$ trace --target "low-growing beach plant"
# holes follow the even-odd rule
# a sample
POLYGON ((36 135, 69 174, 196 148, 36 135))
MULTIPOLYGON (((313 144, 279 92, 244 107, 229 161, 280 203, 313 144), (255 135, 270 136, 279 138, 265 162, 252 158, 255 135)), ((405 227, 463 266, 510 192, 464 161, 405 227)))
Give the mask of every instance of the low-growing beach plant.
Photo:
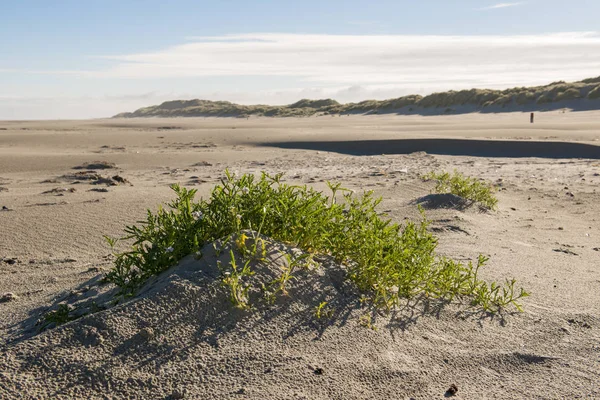
POLYGON ((282 268, 282 272, 279 278, 275 279, 272 284, 275 288, 275 293, 281 293, 284 295, 288 294, 286 286, 289 281, 294 279, 293 273, 298 264, 299 260, 298 258, 292 258, 288 253, 284 253, 283 257, 287 260, 282 268))
POLYGON ((250 265, 251 260, 247 259, 241 268, 237 263, 232 249, 229 254, 231 258, 228 269, 219 264, 219 268, 222 273, 222 277, 221 281, 222 285, 228 289, 231 302, 238 308, 243 309, 251 308, 248 299, 248 292, 250 287, 247 281, 249 277, 253 275, 250 265))
POLYGON ((325 301, 318 304, 315 308, 315 318, 319 319, 323 316, 322 313, 325 308, 327 304, 327 302, 325 301))
POLYGON ((333 315, 335 311, 334 309, 327 306, 329 302, 323 301, 316 306, 314 314, 316 319, 330 319, 333 315))
POLYGON ((45 314, 40 322, 40 326, 39 330, 41 331, 52 325, 58 326, 73 320, 77 318, 70 315, 72 309, 66 304, 60 304, 56 309, 45 314))
MULTIPOLYGON (((249 174, 235 176, 227 171, 220 184, 214 187, 209 198, 193 202, 196 191, 173 185, 176 199, 165 208, 161 207, 155 212, 148 211, 146 220, 126 228, 123 239, 132 242, 129 250, 115 254, 115 265, 106 278, 120 287, 124 294, 132 294, 150 277, 158 274, 174 265, 186 255, 198 253, 204 245, 222 239, 238 238, 230 249, 231 263, 221 267, 223 286, 227 288, 233 303, 239 308, 249 308, 247 278, 253 274, 251 261, 260 262, 265 258, 265 245, 253 232, 302 250, 309 258, 288 259, 286 269, 271 285, 270 292, 286 293, 286 284, 294 279, 297 266, 316 255, 326 255, 345 267, 347 276, 373 307, 388 311, 417 296, 448 301, 464 299, 490 313, 511 305, 520 310, 519 299, 528 295, 524 290, 514 291, 514 280, 504 284, 488 283, 478 277, 479 270, 488 259, 480 255, 476 266, 438 256, 436 252, 437 240, 427 229, 428 223, 423 213, 420 221, 399 225, 386 218, 376 210, 381 200, 369 192, 360 195, 329 182, 330 196, 307 186, 289 185, 281 181, 282 174, 272 175, 263 172, 259 177, 249 174), (244 260, 242 265, 236 262, 234 251, 244 260)), ((107 238, 108 243, 115 249, 116 239, 107 238)))
POLYGON ((377 327, 373 322, 373 317, 369 314, 363 314, 359 319, 359 323, 364 327, 372 330, 377 331, 377 327))
POLYGON ((490 183, 484 182, 472 177, 466 176, 456 171, 452 174, 445 172, 437 173, 433 171, 421 177, 426 181, 431 180, 436 181, 435 193, 450 193, 461 197, 472 202, 476 202, 485 207, 492 210, 496 208, 498 201, 494 194, 494 186, 490 183))

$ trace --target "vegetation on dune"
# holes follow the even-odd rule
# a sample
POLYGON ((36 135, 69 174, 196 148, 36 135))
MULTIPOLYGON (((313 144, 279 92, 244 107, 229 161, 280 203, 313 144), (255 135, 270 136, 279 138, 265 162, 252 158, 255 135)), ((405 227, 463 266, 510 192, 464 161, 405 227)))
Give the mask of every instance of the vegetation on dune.
POLYGON ((300 108, 310 108, 317 109, 327 107, 339 106, 341 104, 336 101, 332 99, 313 100, 307 99, 303 99, 286 107, 293 109, 300 108))
MULTIPOLYGON (((225 178, 213 189, 209 200, 192 201, 196 191, 173 185, 177 198, 165 208, 160 208, 155 213, 148 211, 146 219, 140 225, 127 227, 124 239, 134 242, 129 250, 116 254, 114 268, 106 277, 121 288, 124 294, 132 294, 150 277, 159 274, 177 263, 185 256, 199 252, 205 244, 219 239, 236 238, 236 245, 231 250, 231 264, 222 270, 222 281, 235 305, 247 309, 246 287, 240 282, 253 273, 249 263, 237 263, 234 251, 244 260, 260 260, 265 246, 255 239, 253 249, 248 250, 245 231, 258 231, 261 235, 301 249, 306 257, 326 254, 347 269, 347 278, 375 307, 388 311, 409 299, 422 296, 447 301, 467 298, 472 305, 492 313, 511 305, 520 310, 519 299, 528 295, 523 289, 516 291, 514 279, 503 284, 488 283, 480 279, 478 273, 488 258, 479 255, 478 262, 465 264, 436 254, 437 239, 428 232, 425 216, 419 223, 410 222, 401 226, 384 217, 375 210, 382 199, 374 198, 372 191, 359 195, 329 182, 330 196, 306 186, 293 186, 281 182, 282 175, 245 175, 237 177, 227 172, 225 178)), ((277 293, 285 293, 285 284, 294 278, 296 260, 289 260, 287 269, 278 280, 281 289, 277 293)), ((328 312, 323 303, 315 312, 318 319, 328 312)), ((118 239, 106 238, 113 247, 118 239)))
POLYGON ((593 89, 589 92, 587 97, 590 99, 600 99, 600 85, 593 89))
POLYGON ((581 94, 579 89, 575 88, 569 88, 567 89, 559 92, 555 95, 554 100, 555 101, 571 100, 576 99, 581 97, 581 94))
POLYGON ((434 190, 438 193, 451 193, 472 202, 475 202, 491 210, 496 209, 498 201, 494 194, 494 189, 493 184, 470 177, 464 175, 456 171, 452 174, 445 172, 437 173, 433 171, 423 176, 423 180, 432 180, 436 181, 436 186, 434 190))
POLYGON ((57 309, 49 312, 45 314, 39 322, 39 330, 42 331, 52 326, 58 326, 73 320, 78 319, 70 314, 72 310, 67 304, 60 304, 57 309))
POLYGON ((600 75, 599 77, 591 78, 589 78, 581 80, 582 83, 600 83, 600 75))
POLYGON ((466 111, 509 110, 513 107, 516 111, 520 107, 527 107, 534 109, 538 106, 580 99, 597 100, 600 96, 600 77, 583 80, 579 82, 567 83, 561 81, 538 87, 520 87, 503 90, 475 89, 434 93, 426 96, 412 95, 386 100, 368 100, 357 103, 341 104, 331 99, 312 100, 303 99, 293 104, 284 106, 254 105, 241 105, 225 101, 191 100, 177 100, 165 102, 159 105, 142 108, 132 112, 118 114, 114 118, 151 117, 187 117, 202 116, 225 117, 247 117, 252 115, 278 117, 298 117, 328 114, 333 115, 396 112, 408 113, 433 112, 437 109, 445 110, 451 108, 463 107, 466 111))

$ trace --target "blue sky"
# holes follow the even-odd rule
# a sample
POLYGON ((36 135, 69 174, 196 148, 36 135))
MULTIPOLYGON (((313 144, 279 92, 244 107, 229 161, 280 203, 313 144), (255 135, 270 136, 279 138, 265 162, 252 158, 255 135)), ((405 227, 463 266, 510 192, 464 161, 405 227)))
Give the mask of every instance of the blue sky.
POLYGON ((600 28, 597 17, 600 13, 600 0, 462 1, 458 0, 402 1, 308 0, 302 1, 160 1, 102 0, 56 1, 0 0, 0 119, 102 117, 175 98, 202 98, 250 103, 288 104, 302 97, 333 97, 341 101, 397 97, 406 94, 475 87, 502 87, 538 84, 556 80, 570 80, 600 75, 600 28))

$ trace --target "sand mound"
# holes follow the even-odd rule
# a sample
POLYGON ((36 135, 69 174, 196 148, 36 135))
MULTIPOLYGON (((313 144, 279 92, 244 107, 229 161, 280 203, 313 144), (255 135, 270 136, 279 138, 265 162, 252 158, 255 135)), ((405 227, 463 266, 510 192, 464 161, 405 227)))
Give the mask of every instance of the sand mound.
POLYGON ((176 266, 148 282, 135 298, 112 307, 116 289, 104 289, 96 280, 80 293, 72 292, 58 302, 57 309, 70 310, 68 318, 74 318, 93 309, 108 308, 13 344, 3 351, 6 368, 0 378, 0 397, 5 398, 23 394, 52 398, 63 396, 70 398, 88 397, 97 398, 109 393, 119 398, 133 393, 144 398, 175 398, 188 392, 195 394, 190 398, 213 398, 214 393, 221 393, 217 398, 226 398, 247 386, 260 385, 263 375, 282 367, 287 371, 289 361, 299 367, 286 381, 293 386, 296 374, 304 376, 304 381, 313 381, 322 372, 317 361, 296 351, 289 352, 283 339, 299 335, 301 341, 312 339, 343 313, 350 314, 358 299, 345 284, 343 269, 328 262, 299 268, 286 286, 287 295, 279 294, 274 302, 266 299, 262 287, 267 287, 281 275, 289 260, 284 255, 296 256, 300 251, 277 243, 269 243, 265 261, 252 261, 251 289, 248 295, 253 310, 247 311, 234 308, 229 299, 227 289, 221 286, 221 273, 217 265, 228 265, 231 259, 229 249, 236 244, 233 240, 209 245, 203 249, 203 257, 188 256, 176 266), (326 321, 315 319, 315 307, 326 301, 331 310, 326 321))
POLYGON ((413 202, 420 205, 426 209, 449 209, 464 210, 472 206, 474 202, 454 194, 448 193, 444 193, 440 194, 431 194, 418 198, 413 202))
MULTIPOLYGON (((456 314, 425 303, 425 308, 410 307, 386 317, 366 313, 353 289, 344 284, 344 269, 326 260, 299 269, 287 286, 287 295, 279 295, 274 303, 266 301, 260 287, 279 277, 286 266, 286 254, 293 256, 299 252, 280 243, 269 243, 265 262, 254 262, 249 297, 254 309, 247 311, 234 308, 222 283, 218 261, 224 265, 230 261, 228 248, 235 246, 235 240, 205 246, 203 258, 188 256, 176 266, 148 282, 136 297, 111 308, 114 289, 105 290, 95 282, 90 284, 86 293, 63 307, 77 310, 83 301, 97 301, 96 306, 110 308, 0 348, 4 365, 0 374, 0 398, 30 398, 109 399, 134 398, 172 399, 222 399, 227 398, 286 399, 442 398, 457 390, 457 398, 531 398, 526 393, 543 393, 552 398, 568 397, 573 386, 581 383, 581 372, 596 376, 594 361, 581 361, 574 372, 560 360, 582 351, 582 347, 562 344, 561 321, 549 321, 542 332, 535 316, 512 316, 512 320, 523 327, 482 319, 457 318, 456 314), (546 347, 506 351, 506 343, 531 343, 534 329, 546 347), (315 307, 327 301, 327 308, 317 320, 315 307), (526 389, 518 384, 523 373, 531 376, 526 389), (553 374, 561 374, 561 381, 552 381, 553 374), (438 317, 419 319, 423 314, 438 317)), ((586 331, 596 329, 598 319, 584 314, 567 316, 576 330, 586 331)), ((592 386, 581 386, 577 393, 590 393, 592 386)), ((585 347, 593 341, 591 337, 579 344, 585 347)))
MULTIPOLYGON (((458 398, 533 398, 526 393, 545 393, 551 398, 568 397, 573 386, 582 384, 580 373, 596 376, 594 360, 581 360, 574 372, 561 359, 571 357, 593 342, 592 336, 577 346, 565 346, 559 333, 563 322, 547 321, 542 332, 535 316, 513 316, 510 328, 493 320, 460 318, 454 313, 426 303, 423 308, 410 307, 386 317, 366 313, 353 289, 344 284, 345 269, 325 260, 299 268, 287 285, 287 295, 279 295, 275 302, 266 301, 261 285, 268 287, 288 265, 286 254, 292 257, 299 252, 280 243, 269 243, 264 262, 253 262, 249 296, 253 309, 246 311, 234 308, 221 282, 222 274, 217 264, 225 265, 230 262, 229 248, 235 245, 235 239, 206 246, 201 260, 189 255, 177 265, 147 283, 135 297, 113 307, 115 288, 104 288, 95 277, 82 293, 71 293, 60 302, 72 317, 93 304, 99 309, 108 308, 29 338, 16 341, 0 347, 3 365, 0 375, 0 398, 89 399, 149 398, 156 399, 223 399, 227 398, 280 399, 442 398, 456 391, 458 398), (534 329, 547 347, 523 347, 507 352, 505 343, 531 343, 534 329), (328 303, 320 318, 316 318, 315 308, 324 301, 328 303), (526 389, 518 384, 523 373, 531 376, 526 389), (561 375, 560 381, 551 381, 555 374, 561 375), (419 318, 425 314, 438 318, 419 318)), ((588 331, 595 330, 599 322, 592 315, 564 315, 572 326, 569 330, 588 331)), ((579 387, 578 393, 591 393, 592 385, 579 387)))

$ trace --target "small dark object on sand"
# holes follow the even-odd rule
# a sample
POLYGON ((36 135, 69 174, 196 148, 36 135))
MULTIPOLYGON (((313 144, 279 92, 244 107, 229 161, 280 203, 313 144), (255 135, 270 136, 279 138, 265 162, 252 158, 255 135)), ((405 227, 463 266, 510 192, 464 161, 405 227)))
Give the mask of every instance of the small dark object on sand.
POLYGON ((314 374, 317 375, 322 375, 324 374, 324 370, 325 369, 318 367, 314 369, 314 374))
POLYGON ((130 183, 129 181, 122 177, 118 175, 116 175, 112 177, 113 180, 119 183, 130 183))
MULTIPOLYGON (((92 181, 96 181, 102 177, 94 171, 90 170, 88 171, 82 171, 71 174, 67 174, 62 176, 61 178, 67 180, 71 181, 75 180, 82 181, 80 180, 92 181)), ((57 183, 60 181, 53 179, 55 180, 48 180, 41 183, 57 183)))
POLYGON ((72 168, 75 169, 85 169, 89 170, 106 169, 112 169, 116 168, 116 164, 107 162, 108 161, 95 161, 91 163, 84 163, 83 165, 72 168))
POLYGON ((555 252, 559 252, 570 255, 574 255, 577 256, 578 254, 568 249, 564 248, 557 248, 552 250, 555 252))
POLYGON ((99 177, 98 179, 93 182, 91 184, 98 185, 116 186, 119 184, 111 178, 107 177, 99 177))
POLYGON ((185 390, 175 389, 168 398, 171 400, 177 400, 184 399, 186 394, 185 390))
POLYGON ((11 209, 6 206, 2 206, 1 212, 2 211, 12 211, 12 209, 11 209))
POLYGON ((61 195, 67 192, 72 193, 76 191, 76 189, 74 188, 53 188, 53 189, 42 192, 42 194, 54 194, 61 195))
POLYGON ((18 295, 17 297, 14 293, 8 292, 9 293, 5 293, 0 296, 0 303, 8 302, 13 301, 18 299, 18 295))
POLYGON ((449 388, 446 392, 446 397, 450 397, 456 395, 457 391, 458 393, 458 388, 455 384, 451 384, 449 388))

